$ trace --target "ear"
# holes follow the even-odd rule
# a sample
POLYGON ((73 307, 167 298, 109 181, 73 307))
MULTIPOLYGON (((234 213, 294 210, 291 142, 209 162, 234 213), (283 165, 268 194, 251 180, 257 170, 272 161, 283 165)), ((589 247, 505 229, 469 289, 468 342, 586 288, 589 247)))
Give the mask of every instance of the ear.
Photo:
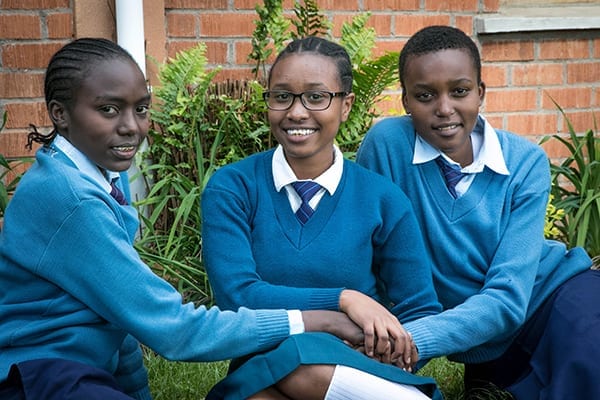
POLYGON ((483 103, 485 96, 486 90, 486 86, 484 82, 482 81, 479 86, 479 104, 480 108, 483 104, 483 103))
POLYGON ((48 110, 49 116, 56 128, 62 132, 66 130, 69 124, 69 118, 68 113, 64 104, 56 100, 51 100, 48 105, 48 110))
POLYGON ((404 90, 402 92, 401 99, 404 110, 406 114, 410 114, 410 112, 409 108, 407 104, 407 98, 405 93, 404 90))
POLYGON ((347 120, 353 104, 355 100, 355 95, 354 93, 350 93, 343 98, 342 107, 342 122, 346 121, 347 120))

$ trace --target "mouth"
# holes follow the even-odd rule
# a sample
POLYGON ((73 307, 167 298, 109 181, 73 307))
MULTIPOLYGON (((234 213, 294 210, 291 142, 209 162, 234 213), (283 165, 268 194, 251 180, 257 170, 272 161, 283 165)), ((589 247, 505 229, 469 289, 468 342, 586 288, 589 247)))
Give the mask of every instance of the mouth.
POLYGON ((435 130, 442 132, 446 132, 451 131, 458 128, 461 125, 459 124, 449 124, 451 125, 446 125, 434 127, 434 131, 435 130))
POLYGON ((128 159, 134 156, 137 151, 137 145, 125 144, 124 145, 114 146, 110 148, 119 156, 119 157, 124 159, 128 159))
POLYGON ((286 129, 284 130, 288 136, 308 136, 314 134, 317 130, 315 129, 306 128, 302 129, 286 129))

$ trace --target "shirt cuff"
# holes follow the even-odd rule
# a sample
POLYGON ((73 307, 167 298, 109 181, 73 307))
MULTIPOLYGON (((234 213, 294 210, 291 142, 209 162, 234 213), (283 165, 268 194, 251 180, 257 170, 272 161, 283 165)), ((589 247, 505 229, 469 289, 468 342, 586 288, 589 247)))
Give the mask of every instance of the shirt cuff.
POLYGON ((305 332, 305 328, 304 323, 302 318, 302 314, 300 310, 288 310, 289 330, 290 335, 300 334, 305 332))

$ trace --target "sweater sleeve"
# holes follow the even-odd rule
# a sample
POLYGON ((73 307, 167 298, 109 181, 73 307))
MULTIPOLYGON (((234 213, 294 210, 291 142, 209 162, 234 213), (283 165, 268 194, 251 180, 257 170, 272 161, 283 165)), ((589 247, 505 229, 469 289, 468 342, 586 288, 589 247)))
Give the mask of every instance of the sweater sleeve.
POLYGON ((131 243, 122 217, 98 197, 89 196, 53 217, 60 220, 38 265, 36 273, 61 287, 107 321, 136 337, 141 342, 168 359, 191 361, 208 361, 232 358, 267 349, 277 344, 289 335, 289 326, 287 314, 285 310, 260 311, 242 309, 237 312, 224 312, 215 307, 208 309, 204 306, 196 307, 192 303, 182 304, 182 297, 170 284, 154 274, 141 260, 131 243))
POLYGON ((124 340, 119 350, 119 360, 117 368, 114 374, 116 379, 123 389, 125 393, 137 400, 152 400, 148 384, 148 374, 143 362, 143 355, 138 341, 130 335, 127 335, 124 340))

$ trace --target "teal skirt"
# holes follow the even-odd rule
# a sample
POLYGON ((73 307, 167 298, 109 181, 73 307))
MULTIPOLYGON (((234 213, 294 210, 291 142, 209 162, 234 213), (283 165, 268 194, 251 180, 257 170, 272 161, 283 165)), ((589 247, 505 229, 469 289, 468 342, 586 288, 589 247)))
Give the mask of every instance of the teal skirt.
POLYGON ((291 336, 274 349, 251 357, 237 368, 229 373, 225 378, 212 388, 205 400, 234 399, 243 399, 273 385, 302 365, 319 364, 343 365, 357 369, 396 383, 414 386, 430 397, 435 400, 443 400, 442 396, 438 389, 434 379, 415 375, 394 366, 378 362, 353 349, 334 336, 324 333, 313 332, 291 336))

